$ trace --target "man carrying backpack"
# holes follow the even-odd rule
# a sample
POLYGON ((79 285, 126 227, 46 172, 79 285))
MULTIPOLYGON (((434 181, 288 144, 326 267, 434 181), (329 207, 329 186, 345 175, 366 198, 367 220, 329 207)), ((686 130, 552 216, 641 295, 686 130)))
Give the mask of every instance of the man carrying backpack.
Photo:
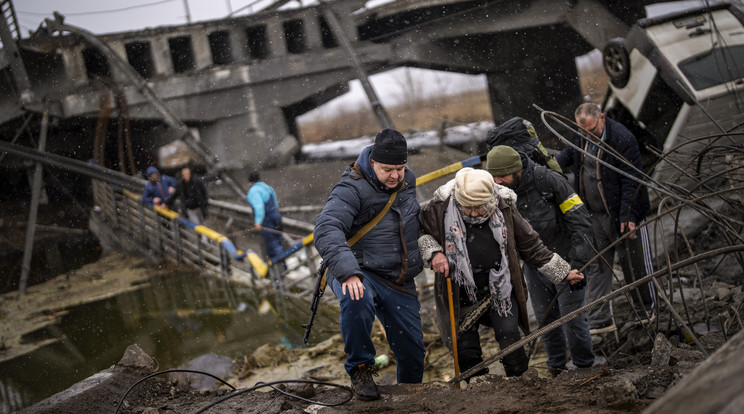
MULTIPOLYGON (((543 165, 538 165, 527 156, 506 145, 499 145, 491 149, 487 156, 487 171, 492 174, 495 183, 509 187, 517 193, 517 209, 539 235, 545 246, 570 262, 571 268, 580 269, 592 256, 587 240, 592 234, 591 223, 588 211, 567 180, 559 173, 543 165)), ((523 270, 538 323, 544 326, 585 305, 583 283, 571 286, 564 290, 565 281, 555 285, 532 265, 524 263, 523 270), (549 309, 550 304, 561 291, 555 304, 549 309)), ((553 376, 566 369, 567 358, 566 347, 568 343, 573 364, 580 368, 591 367, 595 361, 586 313, 564 325, 545 334, 542 339, 548 356, 547 364, 553 376)))
POLYGON ((520 117, 514 117, 490 130, 487 135, 486 140, 489 150, 498 145, 505 145, 514 149, 519 153, 527 155, 531 160, 540 165, 544 165, 562 174, 562 169, 554 157, 552 157, 542 145, 532 124, 528 121, 520 117))

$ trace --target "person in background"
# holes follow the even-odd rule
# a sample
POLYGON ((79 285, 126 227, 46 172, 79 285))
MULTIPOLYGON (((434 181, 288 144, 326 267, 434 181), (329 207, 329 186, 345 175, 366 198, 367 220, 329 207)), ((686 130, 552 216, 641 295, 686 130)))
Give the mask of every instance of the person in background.
POLYGON ((160 173, 156 167, 152 166, 147 168, 146 173, 148 180, 145 185, 141 201, 148 206, 156 205, 160 206, 165 205, 167 199, 175 192, 176 180, 172 177, 160 173))
MULTIPOLYGON (((432 200, 422 208, 419 218, 422 232, 419 243, 423 259, 435 272, 435 295, 438 325, 443 342, 450 348, 452 343, 447 277, 451 277, 453 286, 452 299, 457 335, 458 362, 463 372, 483 361, 479 333, 481 324, 492 328, 501 350, 520 340, 520 326, 525 333, 529 332, 529 321, 526 307, 527 291, 520 267, 520 259, 534 266, 554 284, 565 282, 573 284, 583 281, 583 276, 560 256, 547 249, 529 223, 523 219, 514 205, 516 197, 508 188, 495 185, 492 175, 488 171, 463 168, 456 174, 455 179, 437 189, 432 200)), ((528 359, 523 347, 503 357, 502 362, 507 376, 519 376, 528 369, 528 359)), ((483 368, 474 375, 488 374, 488 368, 483 368)))
POLYGON ((201 224, 208 217, 208 198, 206 186, 202 180, 197 177, 193 177, 190 167, 184 167, 181 171, 181 177, 178 181, 174 191, 166 201, 169 208, 173 209, 176 199, 180 200, 181 212, 185 216, 191 221, 197 224, 201 224))
POLYGON ((255 229, 261 232, 269 259, 276 264, 277 257, 283 252, 282 237, 281 233, 282 229, 281 221, 282 217, 279 211, 277 196, 275 190, 270 186, 261 180, 259 171, 254 171, 249 174, 249 188, 246 197, 253 210, 254 215, 255 229))
POLYGON ((417 218, 420 208, 416 195, 416 177, 407 167, 407 144, 402 134, 390 127, 377 133, 374 144, 365 148, 354 163, 347 167, 340 180, 334 187, 322 211, 317 219, 314 234, 315 246, 328 267, 327 282, 340 301, 340 327, 347 355, 344 367, 351 378, 352 387, 358 399, 367 401, 381 398, 372 376, 375 372, 375 348, 371 336, 375 315, 379 319, 385 330, 387 340, 397 362, 397 383, 420 383, 423 377, 425 352, 421 322, 420 307, 414 277, 420 273, 423 267, 417 241, 419 227, 417 218), (392 199, 392 204, 379 221, 351 247, 346 242, 380 214, 392 199))
MULTIPOLYGON (((586 207, 563 175, 543 165, 538 165, 526 154, 517 152, 513 147, 502 145, 493 147, 487 154, 487 171, 492 174, 495 183, 506 186, 515 191, 517 196, 517 209, 537 233, 547 248, 567 259, 573 268, 580 269, 594 256, 588 244, 592 236, 591 220, 586 207)), ((524 262, 523 270, 535 315, 540 326, 544 326, 584 306, 585 302, 584 281, 564 289, 565 281, 556 285, 533 265, 524 262)), ((554 376, 567 369, 567 344, 574 366, 581 368, 591 367, 595 361, 586 313, 541 336, 548 357, 547 362, 550 374, 554 376)))
MULTIPOLYGON (((632 177, 640 178, 640 173, 632 168, 642 169, 639 145, 635 137, 627 128, 607 117, 595 103, 583 103, 575 111, 575 122, 585 130, 573 135, 573 143, 584 152, 569 146, 562 150, 555 158, 562 167, 574 166, 575 187, 590 212, 594 241, 597 251, 602 251, 626 232, 631 232, 625 241, 604 253, 601 258, 590 265, 586 298, 587 302, 593 302, 612 291, 614 255, 618 254, 626 284, 653 273, 647 231, 645 226, 636 232, 636 225, 643 222, 650 209, 647 187, 599 163, 596 159, 585 154, 590 154, 626 173, 632 177), (619 153, 630 165, 612 153, 619 153)), ((642 322, 647 322, 654 317, 654 287, 650 282, 635 289, 631 294, 633 305, 642 322)), ((592 334, 611 332, 617 329, 611 318, 609 302, 589 312, 588 319, 592 334)))

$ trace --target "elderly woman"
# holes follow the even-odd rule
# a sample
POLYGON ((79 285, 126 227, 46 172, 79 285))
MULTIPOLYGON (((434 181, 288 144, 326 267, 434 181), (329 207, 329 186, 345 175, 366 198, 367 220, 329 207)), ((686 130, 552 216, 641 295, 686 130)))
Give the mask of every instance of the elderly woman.
MULTIPOLYGON (((435 289, 438 325, 444 343, 451 347, 450 316, 446 277, 451 277, 454 283, 453 295, 454 313, 456 319, 458 359, 462 371, 467 370, 483 360, 478 330, 480 323, 492 327, 501 350, 520 339, 519 325, 526 334, 530 330, 526 306, 527 294, 519 260, 532 264, 555 283, 565 280, 572 284, 578 283, 584 277, 558 255, 547 249, 527 221, 522 218, 514 204, 516 197, 508 188, 494 185, 492 176, 487 171, 464 168, 457 173, 455 179, 437 189, 432 200, 422 208, 419 217, 421 226, 420 249, 425 262, 436 272, 435 289)), ((523 348, 504 356, 502 362, 507 376, 519 376, 527 370, 528 359, 523 348)), ((489 371, 486 367, 475 375, 483 375, 489 371)))

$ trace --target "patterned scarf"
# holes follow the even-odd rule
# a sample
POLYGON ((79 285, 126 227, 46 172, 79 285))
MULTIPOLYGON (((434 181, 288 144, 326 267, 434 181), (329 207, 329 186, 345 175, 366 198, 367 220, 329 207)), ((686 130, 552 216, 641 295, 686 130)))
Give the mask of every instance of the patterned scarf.
POLYGON ((484 217, 468 217, 463 215, 455 200, 455 196, 451 196, 444 220, 445 228, 445 254, 449 262, 451 277, 460 286, 464 286, 470 301, 477 302, 476 289, 466 243, 466 222, 473 224, 481 224, 487 220, 501 251, 501 258, 500 269, 490 268, 489 279, 489 288, 494 307, 500 316, 510 315, 512 306, 511 298, 512 284, 511 286, 506 242, 507 238, 507 231, 503 214, 497 207, 498 195, 494 194, 495 202, 488 203, 489 214, 484 217))

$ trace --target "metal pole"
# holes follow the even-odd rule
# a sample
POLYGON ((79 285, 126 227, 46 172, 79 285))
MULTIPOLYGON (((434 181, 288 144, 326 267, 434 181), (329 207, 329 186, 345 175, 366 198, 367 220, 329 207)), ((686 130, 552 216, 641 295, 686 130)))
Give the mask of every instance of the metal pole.
POLYGON ((367 74, 362 65, 335 13, 329 4, 324 0, 321 4, 322 13, 334 34, 349 57, 366 94, 382 128, 388 128, 394 126, 391 119, 382 105, 371 84, 368 79, 367 74))
POLYGON ((191 18, 190 11, 188 3, 188 0, 183 0, 185 12, 185 15, 187 23, 190 24, 191 22, 191 18))
POLYGON ((176 259, 178 263, 182 263, 182 253, 183 247, 181 241, 181 227, 179 223, 176 219, 172 219, 171 222, 172 231, 174 232, 174 236, 176 248, 176 259))
POLYGON ((197 254, 199 267, 204 267, 202 253, 202 240, 197 233, 196 242, 197 254))
MULTIPOLYGON (((32 255, 35 229, 39 202, 43 170, 41 162, 36 162, 32 186, 32 195, 23 256, 20 280, 19 281, 19 295, 25 294, 28 276, 30 272, 30 264, 32 255)), ((44 153, 46 142, 49 116, 48 109, 44 108, 39 141, 39 151, 44 153)))
MULTIPOLYGON (((453 295, 452 281, 450 277, 446 277, 447 281, 448 298, 450 319, 451 339, 454 361, 455 376, 460 377, 459 362, 458 352, 457 345, 457 332, 454 312, 453 295)), ((456 382, 455 384, 457 388, 460 388, 460 383, 456 382)))

